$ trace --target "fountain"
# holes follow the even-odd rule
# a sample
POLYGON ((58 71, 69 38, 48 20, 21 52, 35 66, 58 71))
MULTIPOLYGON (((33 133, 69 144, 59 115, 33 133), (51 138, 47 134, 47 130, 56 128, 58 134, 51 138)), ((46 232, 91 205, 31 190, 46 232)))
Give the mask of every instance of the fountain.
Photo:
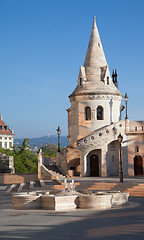
POLYGON ((70 190, 68 190, 67 179, 65 179, 64 182, 65 186, 64 190, 59 193, 55 195, 52 195, 46 194, 42 196, 42 208, 44 209, 60 211, 68 210, 72 210, 77 208, 78 206, 78 197, 79 193, 75 191, 74 184, 74 179, 70 184, 70 190))
POLYGON ((89 191, 76 191, 75 188, 74 180, 73 179, 70 183, 70 191, 68 188, 67 179, 65 179, 64 182, 65 186, 63 191, 61 191, 58 193, 54 194, 54 192, 50 191, 45 192, 43 191, 39 191, 33 192, 35 191, 24 193, 17 193, 13 194, 13 200, 12 204, 14 209, 45 209, 58 211, 73 210, 77 208, 84 209, 88 209, 90 208, 99 210, 100 209, 107 209, 125 204, 128 202, 129 193, 126 193, 118 191, 97 191, 93 192, 89 191))

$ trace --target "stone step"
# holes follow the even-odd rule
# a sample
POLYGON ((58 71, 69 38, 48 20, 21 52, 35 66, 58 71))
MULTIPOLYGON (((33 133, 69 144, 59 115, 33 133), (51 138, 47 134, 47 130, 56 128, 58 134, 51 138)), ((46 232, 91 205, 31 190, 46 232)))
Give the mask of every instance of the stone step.
POLYGON ((25 183, 21 183, 19 186, 17 191, 19 192, 22 191, 25 185, 25 183))
POLYGON ((9 193, 18 185, 16 184, 12 184, 7 190, 6 192, 9 193))
MULTIPOLYGON (((129 192, 130 194, 130 196, 135 196, 144 197, 144 184, 140 183, 130 183, 126 182, 122 183, 100 182, 95 182, 91 181, 87 182, 77 182, 79 181, 75 182, 75 186, 76 190, 81 190, 79 189, 86 190, 99 190, 112 191, 116 191, 129 192)), ((65 186, 64 181, 60 180, 62 181, 52 180, 54 181, 48 180, 40 180, 36 181, 31 181, 27 183, 15 184, 10 185, 6 190, 7 193, 13 192, 28 191, 34 191, 39 189, 50 190, 60 190, 58 191, 64 190, 65 186)), ((70 188, 70 180, 68 180, 68 188, 70 188)))
POLYGON ((57 172, 50 169, 48 169, 48 172, 55 177, 59 179, 66 179, 64 178, 66 177, 61 174, 57 172))

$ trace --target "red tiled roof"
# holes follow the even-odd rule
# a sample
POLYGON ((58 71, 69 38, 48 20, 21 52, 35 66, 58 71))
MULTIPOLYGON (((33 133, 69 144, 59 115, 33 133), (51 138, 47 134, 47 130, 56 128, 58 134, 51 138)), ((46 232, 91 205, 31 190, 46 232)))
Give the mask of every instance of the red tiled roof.
POLYGON ((5 128, 2 132, 2 129, 1 128, 0 130, 0 134, 11 135, 13 135, 11 131, 9 129, 7 132, 5 128))
POLYGON ((4 122, 0 119, 0 126, 7 126, 4 122))
POLYGON ((0 119, 0 134, 11 135, 13 135, 10 129, 8 127, 8 130, 6 130, 7 125, 0 119), (1 126, 4 126, 4 130, 2 130, 1 126))

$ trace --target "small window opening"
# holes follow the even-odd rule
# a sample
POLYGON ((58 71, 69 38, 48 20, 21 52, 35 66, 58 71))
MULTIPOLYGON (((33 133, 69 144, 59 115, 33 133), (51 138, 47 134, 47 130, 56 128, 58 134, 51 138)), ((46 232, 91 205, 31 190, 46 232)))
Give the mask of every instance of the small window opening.
POLYGON ((100 43, 98 43, 98 47, 100 47, 100 43))
POLYGON ((107 77, 107 85, 109 85, 109 77, 107 77))
POLYGON ((114 156, 112 156, 112 162, 114 162, 114 156))
POLYGON ((86 107, 85 110, 85 120, 91 120, 91 108, 90 107, 86 107))
POLYGON ((97 120, 103 120, 103 107, 99 106, 97 108, 97 120))
POLYGON ((139 152, 139 146, 136 146, 135 151, 136 153, 139 152))
POLYGON ((135 127, 135 131, 137 131, 137 127, 135 127))
POLYGON ((80 86, 82 86, 82 78, 80 78, 80 86))
POLYGON ((142 132, 143 130, 143 125, 142 127, 142 132))

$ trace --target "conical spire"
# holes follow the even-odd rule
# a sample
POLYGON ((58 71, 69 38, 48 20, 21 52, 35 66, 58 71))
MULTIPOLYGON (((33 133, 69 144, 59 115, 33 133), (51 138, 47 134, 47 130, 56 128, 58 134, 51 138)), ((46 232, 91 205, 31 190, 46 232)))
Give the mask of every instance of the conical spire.
POLYGON ((84 64, 84 67, 88 68, 88 71, 86 71, 88 75, 97 75, 96 70, 97 68, 98 72, 102 67, 107 66, 107 62, 105 57, 102 45, 99 34, 96 24, 95 18, 94 16, 94 20, 91 34, 90 39, 86 56, 84 64), (92 68, 96 68, 95 70, 92 68), (89 69, 90 66, 91 69, 89 69), (89 72, 90 70, 90 74, 89 72))
POLYGON ((84 65, 81 69, 78 80, 78 84, 76 88, 70 96, 88 94, 93 94, 98 95, 103 94, 118 95, 122 96, 122 95, 117 88, 113 82, 111 78, 110 72, 109 69, 105 56, 100 38, 98 30, 96 24, 95 18, 94 16, 94 20, 91 34, 88 47, 86 56, 85 58, 84 65))

